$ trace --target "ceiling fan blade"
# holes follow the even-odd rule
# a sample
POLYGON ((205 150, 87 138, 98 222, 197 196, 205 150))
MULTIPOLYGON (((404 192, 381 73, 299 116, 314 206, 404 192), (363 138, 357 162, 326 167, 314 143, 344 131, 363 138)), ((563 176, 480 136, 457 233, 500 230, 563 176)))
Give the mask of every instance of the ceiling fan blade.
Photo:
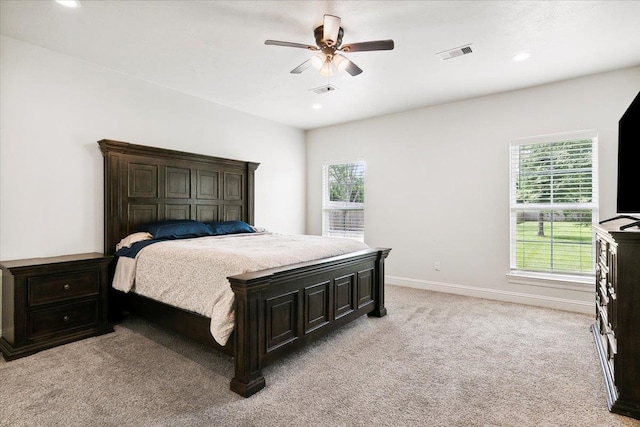
POLYGON ((325 42, 328 46, 332 46, 336 44, 338 40, 341 21, 341 18, 331 15, 326 15, 325 13, 323 21, 323 38, 325 42))
POLYGON ((345 71, 351 75, 351 76, 355 76, 363 72, 363 70, 359 68, 356 64, 349 60, 349 62, 345 69, 345 71))
POLYGON ((286 47, 290 47, 301 48, 311 50, 318 50, 320 49, 316 46, 309 45, 298 43, 289 42, 273 40, 266 40, 264 45, 270 45, 286 47))
POLYGON ((390 50, 394 49, 394 41, 390 39, 388 40, 381 40, 364 42, 348 44, 343 46, 340 50, 347 52, 373 51, 384 50, 390 50))
POLYGON ((290 73, 295 74, 300 74, 311 66, 311 59, 308 59, 297 67, 290 71, 290 73))

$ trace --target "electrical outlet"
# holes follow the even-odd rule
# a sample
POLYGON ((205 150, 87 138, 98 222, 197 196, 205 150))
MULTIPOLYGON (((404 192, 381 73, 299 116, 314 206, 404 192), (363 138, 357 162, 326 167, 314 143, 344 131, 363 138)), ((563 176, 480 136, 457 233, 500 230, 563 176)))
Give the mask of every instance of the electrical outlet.
POLYGON ((434 264, 434 268, 436 271, 440 271, 441 267, 439 260, 438 262, 437 260, 434 264))

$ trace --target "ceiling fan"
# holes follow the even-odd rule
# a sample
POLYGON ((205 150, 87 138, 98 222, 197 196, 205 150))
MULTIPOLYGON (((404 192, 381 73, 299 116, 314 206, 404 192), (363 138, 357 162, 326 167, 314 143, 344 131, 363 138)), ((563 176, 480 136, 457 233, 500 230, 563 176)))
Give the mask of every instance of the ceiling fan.
POLYGON ((341 18, 331 15, 324 14, 323 25, 317 27, 314 31, 316 46, 299 43, 271 40, 266 40, 264 44, 277 46, 301 48, 320 52, 291 71, 294 74, 299 74, 311 66, 319 70, 320 74, 324 76, 331 76, 334 72, 334 68, 340 71, 346 71, 352 76, 356 76, 364 71, 354 63, 338 52, 345 53, 367 51, 390 50, 394 48, 394 40, 380 40, 354 43, 342 45, 342 41, 344 30, 341 26, 341 18))

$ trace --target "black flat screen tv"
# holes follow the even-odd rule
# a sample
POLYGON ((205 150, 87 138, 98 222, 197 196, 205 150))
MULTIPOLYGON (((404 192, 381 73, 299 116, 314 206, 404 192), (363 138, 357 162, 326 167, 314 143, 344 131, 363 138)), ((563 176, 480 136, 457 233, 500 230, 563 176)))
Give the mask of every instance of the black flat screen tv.
POLYGON ((618 156, 617 212, 619 214, 640 214, 640 91, 619 121, 618 156))

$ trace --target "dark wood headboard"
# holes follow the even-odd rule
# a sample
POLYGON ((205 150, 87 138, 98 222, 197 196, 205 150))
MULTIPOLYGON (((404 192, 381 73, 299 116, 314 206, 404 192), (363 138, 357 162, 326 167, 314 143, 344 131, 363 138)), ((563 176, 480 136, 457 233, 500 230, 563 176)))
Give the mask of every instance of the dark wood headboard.
POLYGON ((118 242, 143 224, 166 219, 193 219, 205 222, 214 221, 242 220, 250 224, 254 224, 254 173, 260 163, 241 161, 131 144, 107 139, 98 142, 104 157, 104 250, 105 254, 112 254, 118 242))

